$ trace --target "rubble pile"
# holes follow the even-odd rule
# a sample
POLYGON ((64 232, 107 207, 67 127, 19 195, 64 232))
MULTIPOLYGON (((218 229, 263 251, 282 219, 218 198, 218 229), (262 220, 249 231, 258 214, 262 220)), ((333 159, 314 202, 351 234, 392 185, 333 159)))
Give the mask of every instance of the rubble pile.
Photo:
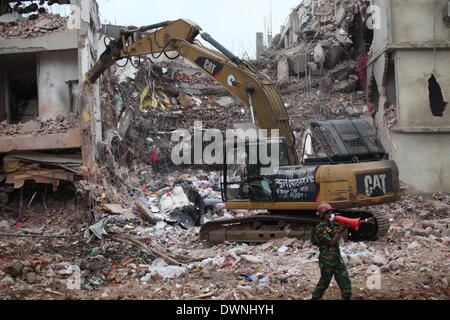
POLYGON ((19 132, 23 124, 8 124, 7 121, 3 121, 5 122, 0 123, 0 132, 2 136, 13 136, 19 134, 19 132))
MULTIPOLYGON (((44 4, 51 6, 55 4, 64 5, 70 5, 70 0, 41 0, 38 2, 34 2, 30 4, 23 3, 22 1, 16 1, 15 5, 11 7, 10 5, 6 3, 5 8, 1 8, 6 12, 16 12, 21 15, 41 13, 46 13, 47 9, 44 6, 44 4)), ((15 1, 10 1, 13 2, 15 1)))
MULTIPOLYGON (((164 216, 155 214, 153 223, 127 213, 98 213, 95 222, 90 224, 76 224, 76 209, 68 202, 59 215, 55 204, 47 203, 49 211, 44 214, 27 213, 25 221, 19 224, 3 213, 0 225, 0 234, 8 233, 12 236, 4 239, 0 245, 0 298, 5 299, 175 299, 223 299, 227 300, 246 299, 308 299, 320 276, 318 265, 318 249, 309 242, 285 238, 259 245, 227 243, 210 247, 198 240, 199 228, 194 226, 187 230, 183 224, 168 221, 164 216)), ((388 212, 392 227, 387 237, 377 242, 346 242, 341 245, 342 255, 347 264, 353 283, 355 299, 448 299, 448 270, 450 235, 448 211, 450 196, 438 194, 428 200, 418 197, 405 197, 401 203, 381 206, 375 209, 388 212), (368 287, 368 277, 379 274, 381 280, 379 289, 368 287), (430 215, 425 221, 419 213, 429 207, 430 215), (447 208, 447 212, 432 210, 432 206, 447 208)), ((339 290, 333 282, 325 299, 339 299, 339 290)), ((148 193, 141 201, 150 199, 159 210, 164 206, 148 193)))
POLYGON ((102 78, 102 88, 104 93, 102 97, 102 110, 112 110, 105 113, 103 121, 104 125, 104 135, 108 137, 108 132, 116 131, 120 138, 123 154, 132 151, 134 158, 138 160, 139 164, 149 164, 151 153, 158 149, 162 169, 173 166, 169 156, 175 144, 171 140, 173 132, 180 129, 184 129, 193 132, 195 121, 201 121, 205 129, 212 128, 224 131, 237 123, 245 122, 249 116, 246 110, 233 98, 227 95, 226 91, 212 80, 182 60, 178 62, 166 62, 156 65, 145 59, 140 62, 139 68, 125 69, 120 68, 114 73, 110 73, 102 78), (122 75, 127 72, 127 76, 122 75))
POLYGON ((274 38, 273 44, 254 64, 270 77, 278 79, 279 88, 287 105, 294 127, 299 130, 304 130, 308 127, 307 122, 312 119, 317 120, 358 118, 368 113, 368 100, 364 92, 366 83, 365 74, 367 54, 371 46, 371 32, 366 26, 367 18, 367 1, 351 0, 338 1, 322 0, 320 1, 304 1, 296 8, 291 13, 288 24, 282 28, 282 32, 274 38))
POLYGON ((4 136, 8 136, 23 135, 30 134, 34 136, 57 134, 65 133, 74 128, 78 126, 78 122, 77 117, 73 114, 69 114, 69 117, 59 116, 55 119, 44 121, 38 118, 24 123, 12 124, 8 124, 7 121, 0 123, 0 135, 4 136))
POLYGON ((67 24, 68 18, 56 14, 46 13, 45 12, 38 15, 34 15, 27 18, 13 14, 8 14, 0 16, 0 38, 4 38, 8 39, 13 38, 29 39, 43 36, 48 34, 65 30, 67 24))

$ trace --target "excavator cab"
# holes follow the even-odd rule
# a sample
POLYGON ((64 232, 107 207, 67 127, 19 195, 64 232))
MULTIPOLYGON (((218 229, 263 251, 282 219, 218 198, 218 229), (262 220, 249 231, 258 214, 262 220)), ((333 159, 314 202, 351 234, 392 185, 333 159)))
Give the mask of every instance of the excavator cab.
POLYGON ((223 183, 223 197, 224 201, 275 201, 276 197, 273 179, 280 167, 286 167, 292 165, 289 158, 288 147, 284 138, 269 138, 264 140, 252 141, 246 141, 244 145, 240 148, 235 144, 230 149, 230 144, 227 144, 226 156, 227 162, 224 166, 223 183), (230 157, 230 152, 234 153, 234 157, 230 157), (235 161, 228 161, 231 159, 235 161))
POLYGON ((227 162, 224 166, 223 185, 223 199, 230 207, 241 208, 254 206, 253 209, 262 203, 278 208, 282 203, 298 203, 298 210, 313 208, 322 201, 329 202, 343 208, 380 202, 391 201, 398 198, 398 170, 394 162, 387 160, 388 155, 378 140, 374 128, 365 120, 331 120, 329 121, 313 121, 310 128, 305 135, 302 160, 300 166, 290 161, 288 146, 284 138, 272 138, 255 142, 246 142, 244 147, 239 148, 234 144, 232 150, 237 157, 226 156, 227 162), (356 192, 353 194, 353 185, 356 192))

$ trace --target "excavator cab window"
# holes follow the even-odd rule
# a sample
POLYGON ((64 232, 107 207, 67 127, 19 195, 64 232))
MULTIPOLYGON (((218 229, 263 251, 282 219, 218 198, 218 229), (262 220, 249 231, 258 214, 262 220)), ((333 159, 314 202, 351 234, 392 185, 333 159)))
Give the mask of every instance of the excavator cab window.
POLYGON ((277 172, 279 167, 289 166, 288 149, 284 139, 269 139, 266 141, 255 143, 246 143, 245 152, 237 155, 237 163, 226 164, 224 168, 224 188, 225 192, 224 197, 226 201, 275 201, 274 186, 273 179, 277 172), (255 158, 248 155, 258 153, 257 163, 250 162, 255 158), (278 153, 275 155, 271 154, 274 149, 278 153), (261 154, 265 158, 262 162, 261 154), (260 148, 265 148, 264 153, 260 148), (271 158, 271 161, 266 161, 271 158))

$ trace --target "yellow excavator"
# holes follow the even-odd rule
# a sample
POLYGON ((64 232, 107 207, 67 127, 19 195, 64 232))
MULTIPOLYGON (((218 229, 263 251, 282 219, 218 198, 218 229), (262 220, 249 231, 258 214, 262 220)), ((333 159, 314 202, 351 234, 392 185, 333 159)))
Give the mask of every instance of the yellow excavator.
MULTIPOLYGON (((374 128, 364 120, 313 121, 306 140, 312 151, 296 150, 296 143, 285 106, 274 82, 259 72, 248 62, 237 57, 206 33, 202 33, 200 26, 189 20, 181 19, 138 28, 122 30, 119 37, 111 41, 97 63, 86 75, 86 82, 94 83, 104 71, 120 60, 134 57, 175 52, 191 62, 242 102, 249 110, 255 127, 268 130, 278 130, 279 136, 269 136, 265 139, 245 140, 245 151, 239 154, 245 158, 240 164, 226 162, 223 167, 222 196, 228 210, 246 210, 263 212, 246 217, 208 222, 201 229, 200 237, 214 244, 225 241, 240 242, 265 242, 276 238, 289 237, 303 239, 309 237, 311 227, 317 223, 318 219, 315 213, 320 203, 330 203, 343 217, 368 219, 374 223, 362 225, 358 232, 352 230, 350 237, 360 240, 376 239, 385 235, 389 229, 389 219, 381 212, 358 211, 360 208, 398 201, 400 197, 399 172, 395 162, 388 160, 384 149, 377 139, 374 128), (249 161, 255 151, 259 154, 260 148, 270 148, 274 144, 279 153, 279 166, 274 170, 267 170, 267 163, 249 161), (209 49, 196 40, 198 34, 217 50, 209 49)), ((237 149, 235 140, 227 144, 237 149)))

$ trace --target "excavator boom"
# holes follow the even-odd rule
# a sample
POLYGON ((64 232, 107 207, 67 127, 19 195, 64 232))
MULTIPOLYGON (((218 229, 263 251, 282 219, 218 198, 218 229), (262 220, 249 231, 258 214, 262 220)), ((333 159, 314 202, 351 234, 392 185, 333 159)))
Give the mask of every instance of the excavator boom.
POLYGON ((212 38, 208 33, 201 33, 202 38, 220 51, 209 49, 194 40, 200 34, 201 28, 193 22, 188 20, 176 20, 131 30, 123 30, 120 37, 111 41, 106 50, 101 56, 98 62, 86 75, 87 81, 94 82, 100 77, 102 73, 119 60, 138 56, 162 54, 175 51, 183 57, 193 63, 206 74, 220 84, 229 92, 247 106, 251 113, 253 122, 263 129, 269 130, 279 130, 279 136, 284 137, 288 148, 289 161, 293 165, 298 164, 298 159, 295 149, 295 140, 290 127, 287 111, 276 88, 276 84, 267 77, 261 74, 247 62, 238 58, 212 38), (152 31, 141 39, 134 41, 134 36, 139 33, 152 31))

